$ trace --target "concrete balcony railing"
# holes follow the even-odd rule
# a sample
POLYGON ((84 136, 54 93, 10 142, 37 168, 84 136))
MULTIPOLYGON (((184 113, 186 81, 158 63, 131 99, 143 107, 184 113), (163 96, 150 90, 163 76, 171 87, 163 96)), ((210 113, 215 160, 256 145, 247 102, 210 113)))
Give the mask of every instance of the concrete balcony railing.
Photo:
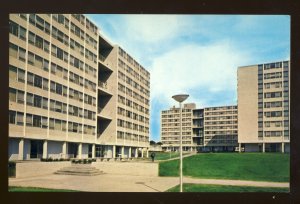
POLYGON ((99 80, 98 83, 99 87, 104 88, 102 89, 107 89, 107 82, 103 82, 99 80))
POLYGON ((98 107, 97 110, 98 115, 103 116, 105 118, 111 119, 113 114, 113 112, 107 108, 98 107))
POLYGON ((104 90, 104 91, 109 93, 110 95, 112 92, 112 87, 107 84, 109 83, 101 81, 99 79, 98 83, 98 87, 99 85, 100 89, 104 90))

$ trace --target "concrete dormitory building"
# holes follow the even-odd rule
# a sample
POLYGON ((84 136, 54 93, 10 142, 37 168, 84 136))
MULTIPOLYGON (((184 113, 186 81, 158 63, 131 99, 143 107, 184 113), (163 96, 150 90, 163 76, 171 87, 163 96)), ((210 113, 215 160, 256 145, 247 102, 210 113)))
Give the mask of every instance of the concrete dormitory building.
MULTIPOLYGON (((238 145, 237 140, 237 106, 230 106, 210 107, 199 109, 197 109, 195 103, 189 103, 183 105, 182 112, 182 137, 183 151, 234 151, 238 145)), ((180 108, 173 107, 168 110, 162 111, 161 116, 161 139, 163 144, 162 146, 165 151, 178 151, 180 143, 180 108)))
POLYGON ((99 28, 84 15, 76 14, 10 14, 9 19, 9 145, 9 160, 24 160, 36 158, 56 158, 135 157, 145 156, 149 147, 149 117, 150 73, 132 57, 117 45, 113 45, 100 34, 99 28))
POLYGON ((238 141, 241 148, 248 152, 290 152, 290 135, 289 131, 290 123, 290 115, 289 110, 290 98, 289 90, 290 92, 290 65, 289 61, 280 61, 277 62, 240 67, 238 69, 238 141))
MULTIPOLYGON (((290 119, 289 107, 290 101, 290 87, 290 65, 289 61, 276 62, 249 66, 239 67, 237 72, 238 88, 237 86, 238 105, 229 106, 213 107, 197 109, 195 104, 184 104, 182 111, 182 125, 183 151, 198 151, 202 152, 209 151, 231 151, 262 152, 290 152, 290 133, 289 135, 290 119)), ((161 138, 163 150, 178 150, 180 143, 180 122, 180 113, 179 108, 173 108, 161 111, 161 138)))

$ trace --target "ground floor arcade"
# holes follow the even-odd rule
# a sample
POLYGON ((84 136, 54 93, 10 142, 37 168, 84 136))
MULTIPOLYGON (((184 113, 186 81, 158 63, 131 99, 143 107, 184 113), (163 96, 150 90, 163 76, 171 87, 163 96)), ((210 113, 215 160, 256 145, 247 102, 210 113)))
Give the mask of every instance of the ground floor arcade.
POLYGON ((45 158, 60 159, 76 158, 80 159, 95 158, 127 158, 148 157, 148 148, 142 147, 127 146, 109 145, 104 145, 72 142, 62 141, 38 140, 34 139, 14 138, 9 138, 9 152, 8 156, 9 160, 24 160, 45 158))
POLYGON ((283 142, 279 143, 239 143, 239 145, 238 150, 241 152, 274 152, 289 153, 290 151, 290 143, 288 142, 283 142))

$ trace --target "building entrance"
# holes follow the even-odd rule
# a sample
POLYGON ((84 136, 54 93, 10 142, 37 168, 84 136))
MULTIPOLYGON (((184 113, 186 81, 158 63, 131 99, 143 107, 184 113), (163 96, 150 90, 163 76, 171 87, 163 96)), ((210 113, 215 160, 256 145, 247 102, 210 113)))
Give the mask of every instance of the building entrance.
POLYGON ((30 143, 31 147, 30 145, 30 159, 38 158, 42 158, 43 150, 43 141, 39 140, 31 140, 30 143))

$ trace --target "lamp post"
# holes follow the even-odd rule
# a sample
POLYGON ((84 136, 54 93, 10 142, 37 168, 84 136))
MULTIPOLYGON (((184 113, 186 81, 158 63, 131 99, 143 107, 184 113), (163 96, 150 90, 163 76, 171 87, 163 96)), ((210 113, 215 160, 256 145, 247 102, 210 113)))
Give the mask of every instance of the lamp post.
POLYGON ((184 94, 177 94, 179 95, 175 95, 171 97, 178 102, 179 102, 180 112, 180 149, 179 147, 180 153, 180 170, 179 168, 180 172, 180 192, 183 192, 183 178, 182 171, 183 163, 182 159, 183 161, 182 154, 182 110, 181 103, 186 100, 189 96, 190 95, 184 94))

